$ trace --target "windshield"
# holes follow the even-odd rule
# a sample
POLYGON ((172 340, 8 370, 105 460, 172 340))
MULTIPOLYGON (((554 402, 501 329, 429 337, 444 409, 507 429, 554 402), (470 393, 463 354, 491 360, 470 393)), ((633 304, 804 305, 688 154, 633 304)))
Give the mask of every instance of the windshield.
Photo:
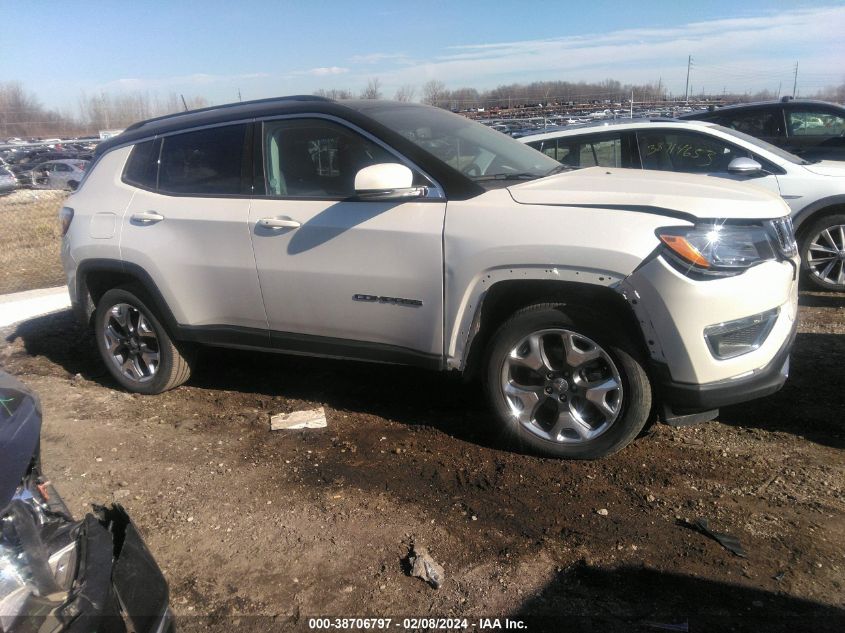
POLYGON ((811 162, 801 158, 774 145, 760 139, 739 131, 723 126, 716 126, 722 131, 756 146, 760 149, 767 151, 791 163, 801 165, 811 164, 811 162))
POLYGON ((430 106, 381 103, 360 108, 365 114, 392 130, 400 134, 441 161, 475 181, 531 179, 542 177, 561 170, 558 162, 502 133, 458 115, 430 106))

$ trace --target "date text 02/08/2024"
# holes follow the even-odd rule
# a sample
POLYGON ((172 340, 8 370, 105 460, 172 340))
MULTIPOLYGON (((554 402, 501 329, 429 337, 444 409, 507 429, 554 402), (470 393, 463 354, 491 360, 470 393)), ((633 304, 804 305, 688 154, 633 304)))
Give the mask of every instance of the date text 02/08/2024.
POLYGON ((430 617, 416 618, 333 618, 308 618, 308 629, 313 630, 387 630, 393 628, 399 628, 412 631, 419 630, 521 630, 527 628, 526 622, 518 619, 500 618, 482 618, 475 620, 470 620, 466 618, 434 618, 430 617))

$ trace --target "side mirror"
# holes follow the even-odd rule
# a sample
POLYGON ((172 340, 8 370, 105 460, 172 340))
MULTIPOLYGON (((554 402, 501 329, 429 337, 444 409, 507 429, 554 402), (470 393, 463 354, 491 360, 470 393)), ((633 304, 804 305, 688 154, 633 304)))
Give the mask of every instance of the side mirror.
POLYGON ((727 170, 731 174, 741 176, 758 176, 763 174, 763 169, 760 163, 750 158, 744 157, 739 157, 732 160, 729 164, 727 170))
POLYGON ((382 163, 365 167, 357 172, 354 183, 356 195, 361 199, 372 200, 391 200, 422 197, 427 193, 425 187, 413 187, 413 173, 407 166, 396 163, 382 163))

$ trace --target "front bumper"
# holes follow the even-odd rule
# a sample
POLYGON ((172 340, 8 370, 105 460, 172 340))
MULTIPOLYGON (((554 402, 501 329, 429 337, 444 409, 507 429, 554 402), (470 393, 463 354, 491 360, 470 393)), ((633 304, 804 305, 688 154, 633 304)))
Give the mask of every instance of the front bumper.
POLYGON ((714 279, 693 279, 677 271, 661 257, 654 257, 624 281, 623 290, 642 328, 650 356, 651 376, 662 404, 677 412, 696 412, 758 398, 776 392, 786 380, 789 354, 795 335, 797 314, 798 260, 762 263, 737 276, 714 279), (768 335, 755 350, 727 359, 715 358, 703 335, 708 326, 763 313, 778 308, 778 315, 768 335))
POLYGON ((693 384, 674 381, 665 363, 652 362, 652 374, 656 383, 655 387, 662 403, 669 406, 676 413, 710 410, 771 395, 779 390, 788 378, 790 353, 797 329, 794 324, 790 336, 768 365, 748 375, 704 384, 693 384))

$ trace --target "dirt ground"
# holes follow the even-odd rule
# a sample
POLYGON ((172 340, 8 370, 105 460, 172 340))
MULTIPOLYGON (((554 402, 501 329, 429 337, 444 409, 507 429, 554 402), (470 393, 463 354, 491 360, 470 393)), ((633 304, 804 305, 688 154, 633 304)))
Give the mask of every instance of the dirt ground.
POLYGON ((681 429, 658 425, 618 455, 596 462, 564 462, 521 454, 501 445, 488 431, 489 417, 477 388, 444 375, 403 368, 218 350, 204 351, 199 369, 187 386, 157 397, 134 396, 117 390, 95 355, 94 343, 67 313, 35 319, 3 332, 0 366, 38 391, 44 408, 43 451, 45 469, 78 517, 94 502, 118 501, 128 508, 168 578, 180 629, 307 629, 309 616, 393 616, 395 628, 405 616, 467 617, 470 630, 479 628, 481 617, 520 618, 531 630, 586 631, 660 630, 845 631, 845 296, 804 292, 790 380, 782 391, 768 399, 723 409, 718 422, 681 429), (405 558, 412 542, 425 546, 445 568, 445 585, 437 591, 407 574, 405 558), (269 415, 325 405, 327 429, 270 432, 269 415), (713 529, 737 536, 749 555, 741 559, 682 522, 707 517, 713 529))

